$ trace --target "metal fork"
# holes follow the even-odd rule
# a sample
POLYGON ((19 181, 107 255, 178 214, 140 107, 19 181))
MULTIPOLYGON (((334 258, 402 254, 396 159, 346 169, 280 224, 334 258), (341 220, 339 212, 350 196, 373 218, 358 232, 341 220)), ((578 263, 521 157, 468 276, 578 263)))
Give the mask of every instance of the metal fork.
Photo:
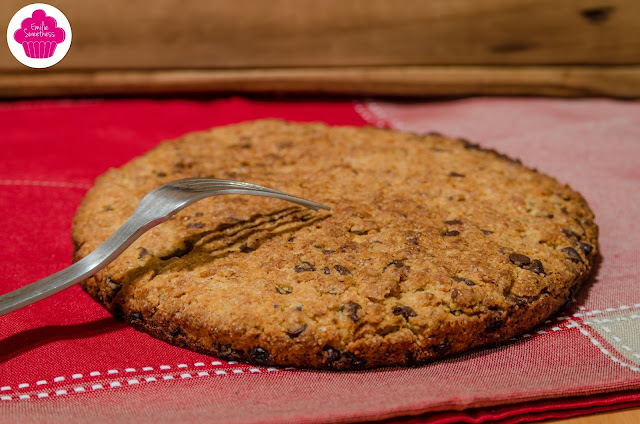
POLYGON ((173 215, 193 203, 208 197, 226 194, 243 194, 270 197, 285 200, 315 210, 321 209, 330 210, 326 206, 259 185, 236 181, 210 178, 192 178, 170 182, 159 187, 148 194, 142 199, 133 213, 118 230, 102 244, 83 259, 52 275, 6 294, 0 296, 0 316, 4 315, 57 293, 91 276, 109 264, 146 231, 159 224, 166 221, 173 215))

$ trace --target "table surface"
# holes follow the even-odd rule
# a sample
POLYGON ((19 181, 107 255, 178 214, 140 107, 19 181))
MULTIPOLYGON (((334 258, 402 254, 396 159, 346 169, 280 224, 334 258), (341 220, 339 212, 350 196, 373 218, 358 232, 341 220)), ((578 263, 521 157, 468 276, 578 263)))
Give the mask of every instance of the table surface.
POLYGON ((548 423, 557 424, 635 424, 640 423, 640 408, 633 408, 620 411, 609 412, 578 417, 567 419, 547 421, 548 423))

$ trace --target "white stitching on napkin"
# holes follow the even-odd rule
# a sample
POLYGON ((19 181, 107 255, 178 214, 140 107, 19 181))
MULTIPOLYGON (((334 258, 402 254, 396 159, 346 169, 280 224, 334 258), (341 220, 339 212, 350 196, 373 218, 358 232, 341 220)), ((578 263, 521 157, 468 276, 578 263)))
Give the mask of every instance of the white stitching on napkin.
POLYGON ((633 364, 628 363, 620 359, 615 356, 607 349, 603 346, 601 342, 596 339, 592 334, 574 321, 570 321, 574 323, 581 333, 589 338, 592 344, 599 348, 602 353, 604 354, 615 363, 616 363, 622 367, 627 368, 631 371, 636 372, 640 372, 640 368, 633 364))
MULTIPOLYGON (((600 325, 608 323, 611 323, 615 321, 622 321, 630 319, 640 319, 640 313, 635 313, 627 317, 614 317, 608 318, 610 317, 602 318, 593 318, 588 321, 582 321, 586 324, 590 324, 588 325, 595 324, 600 325)), ((608 332, 610 331, 605 330, 608 332)), ((607 327, 602 327, 605 328, 607 327)))
POLYGON ((640 358, 640 353, 635 351, 629 346, 624 344, 623 340, 619 337, 612 333, 612 330, 604 324, 608 323, 612 323, 615 321, 623 321, 631 319, 640 319, 640 313, 634 313, 627 317, 622 317, 600 318, 594 318, 588 321, 583 321, 584 324, 594 327, 598 325, 607 333, 611 334, 612 338, 621 348, 625 350, 631 354, 636 358, 640 358))
POLYGON ((636 303, 632 305, 621 305, 617 307, 606 308, 603 310, 595 310, 589 311, 584 308, 581 309, 582 312, 574 313, 573 316, 576 317, 590 317, 596 315, 604 314, 612 312, 625 311, 632 309, 640 308, 640 303, 636 303))
MULTIPOLYGON (((188 369, 189 365, 182 363, 177 366, 182 372, 176 375, 177 370, 172 374, 151 376, 117 380, 73 387, 72 394, 85 392, 89 390, 98 390, 121 387, 124 382, 127 385, 137 385, 145 382, 149 383, 158 381, 156 377, 162 376, 162 381, 174 380, 177 376, 184 380, 195 376, 195 374, 185 373, 185 368, 188 369)), ((223 376, 231 374, 257 374, 265 372, 285 371, 280 369, 270 367, 262 369, 255 368, 239 369, 211 369, 207 371, 201 371, 196 374, 200 377, 223 376), (244 371, 251 371, 248 373, 244 371)), ((10 392, 11 386, 4 386, 0 388, 3 393, 0 400, 8 401, 12 400, 29 399, 28 394, 17 392, 10 392)), ((61 389, 50 393, 60 396, 69 394, 67 390, 61 389)), ((41 392, 43 387, 39 387, 38 398, 49 397, 48 392, 41 392)), ((20 383, 17 388, 24 388, 29 387, 29 383, 20 383)), ((82 374, 72 374, 82 376, 78 378, 74 378, 74 383, 78 383, 80 378, 87 378, 82 374)), ((61 382, 65 380, 64 376, 54 378, 54 381, 61 382)), ((215 367, 223 363, 219 361, 212 361, 211 365, 215 367)), ((201 362, 192 364, 196 367, 202 368, 205 364, 201 362)), ((153 371, 153 367, 142 367, 141 370, 146 371, 153 371)), ((109 376, 118 373, 118 370, 108 370, 109 376)), ((165 365, 158 367, 161 369, 170 369, 172 366, 165 365)), ((47 384, 46 380, 41 380, 36 384, 41 385, 47 384)), ((127 368, 127 372, 136 372, 135 368, 127 368)), ((96 376, 101 374, 97 371, 91 373, 96 376)), ((295 368, 287 368, 284 370, 292 370, 295 368)))
MULTIPOLYGON (((195 376, 189 373, 184 373, 175 375, 166 375, 162 376, 162 380, 159 380, 155 377, 146 377, 142 379, 117 380, 84 386, 75 386, 70 394, 65 388, 51 392, 52 395, 61 396, 72 394, 84 393, 99 390, 104 390, 122 387, 124 382, 127 385, 137 385, 145 383, 151 383, 161 381, 168 381, 175 380, 177 376, 183 379, 189 379, 195 376)), ((30 399, 32 395, 25 393, 11 393, 0 396, 0 401, 12 401, 30 399)), ((268 368, 262 371, 256 368, 250 368, 251 373, 246 373, 241 369, 232 369, 232 374, 259 374, 264 372, 281 372, 285 370, 274 368, 268 368)), ((212 374, 202 371, 197 373, 197 377, 207 377, 226 376, 230 373, 222 370, 218 370, 212 374)), ((40 392, 36 394, 38 398, 48 398, 50 393, 46 392, 40 392)))

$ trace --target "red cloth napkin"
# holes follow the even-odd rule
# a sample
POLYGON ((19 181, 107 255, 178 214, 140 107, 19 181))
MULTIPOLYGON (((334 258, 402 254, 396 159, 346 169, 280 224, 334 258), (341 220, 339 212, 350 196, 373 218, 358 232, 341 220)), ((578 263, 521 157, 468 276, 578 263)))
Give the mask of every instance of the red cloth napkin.
POLYGON ((76 208, 94 178, 110 167, 119 166, 163 140, 218 125, 266 117, 355 125, 374 124, 416 131, 437 131, 453 136, 462 136, 521 158, 525 164, 555 176, 582 192, 596 213, 601 230, 602 261, 596 279, 580 293, 572 309, 503 346, 477 350, 418 368, 394 368, 345 373, 266 368, 229 362, 168 345, 115 320, 77 287, 0 318, 0 422, 176 422, 211 421, 257 423, 361 421, 412 415, 411 423, 483 422, 496 419, 511 423, 563 416, 640 404, 640 308, 638 212, 640 205, 640 126, 640 103, 597 100, 479 99, 421 104, 326 102, 267 102, 227 99, 206 102, 145 100, 26 102, 0 104, 0 265, 0 294, 22 286, 71 264, 70 223, 76 208))

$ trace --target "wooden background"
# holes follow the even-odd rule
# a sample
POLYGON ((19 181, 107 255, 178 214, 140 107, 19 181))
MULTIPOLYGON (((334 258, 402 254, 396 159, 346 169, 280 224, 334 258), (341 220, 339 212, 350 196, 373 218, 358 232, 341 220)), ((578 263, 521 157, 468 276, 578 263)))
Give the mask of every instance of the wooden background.
MULTIPOLYGON (((45 96, 143 94, 272 93, 420 96, 458 96, 480 94, 640 97, 640 0, 235 0, 231 1, 165 0, 142 2, 127 0, 91 1, 80 0, 51 0, 51 4, 63 11, 71 23, 73 34, 72 48, 64 59, 52 68, 41 70, 27 68, 14 59, 7 48, 0 49, 0 98, 45 96)), ((28 1, 4 0, 0 3, 0 21, 5 22, 28 1)))

